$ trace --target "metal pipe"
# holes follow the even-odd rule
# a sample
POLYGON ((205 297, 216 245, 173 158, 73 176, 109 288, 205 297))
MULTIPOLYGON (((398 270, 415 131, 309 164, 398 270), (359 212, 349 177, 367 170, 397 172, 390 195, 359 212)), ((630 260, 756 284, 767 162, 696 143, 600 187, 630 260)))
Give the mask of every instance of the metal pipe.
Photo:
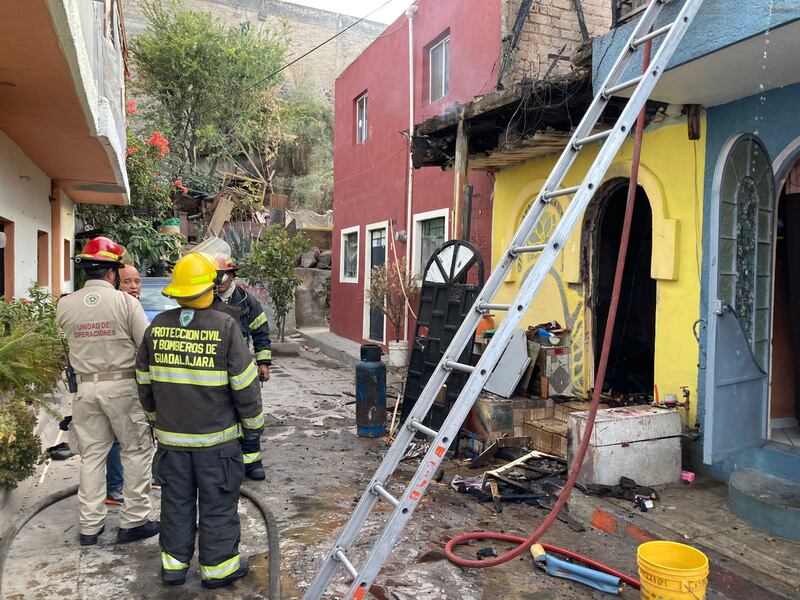
MULTIPOLYGON (((418 11, 418 6, 413 4, 405 10, 408 21, 408 47, 409 51, 408 58, 409 88, 409 136, 408 140, 409 148, 407 182, 406 217, 405 227, 406 231, 406 269, 411 269, 411 252, 413 240, 412 221, 413 187, 413 162, 411 154, 412 150, 413 134, 415 123, 415 84, 413 20, 418 11)), ((404 342, 409 340, 409 306, 406 302, 403 337, 404 342)))

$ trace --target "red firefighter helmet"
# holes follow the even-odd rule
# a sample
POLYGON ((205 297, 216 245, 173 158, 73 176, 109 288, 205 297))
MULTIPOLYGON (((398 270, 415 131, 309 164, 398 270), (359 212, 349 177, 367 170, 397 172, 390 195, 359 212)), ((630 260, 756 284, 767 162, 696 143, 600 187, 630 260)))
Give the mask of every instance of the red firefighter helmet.
POLYGON ((122 258, 125 251, 123 247, 106 237, 100 236, 89 240, 80 253, 73 257, 76 266, 81 267, 103 266, 116 267, 122 267, 122 258))
POLYGON ((213 256, 217 262, 218 266, 218 271, 225 272, 234 272, 239 269, 236 261, 233 257, 226 255, 220 254, 213 256))

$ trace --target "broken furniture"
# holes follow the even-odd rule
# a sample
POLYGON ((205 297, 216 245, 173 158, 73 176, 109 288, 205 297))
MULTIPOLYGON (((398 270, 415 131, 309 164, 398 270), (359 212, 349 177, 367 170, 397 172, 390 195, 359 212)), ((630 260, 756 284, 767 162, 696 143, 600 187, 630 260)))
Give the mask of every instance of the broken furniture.
POLYGON ((486 391, 505 397, 510 397, 525 373, 531 361, 528 351, 527 341, 524 331, 516 330, 493 372, 484 387, 486 391))
MULTIPOLYGON (((583 484, 616 485, 622 476, 633 479, 641 485, 652 486, 678 482, 681 476, 681 423, 679 413, 675 410, 647 406, 604 409, 598 411, 588 450, 577 481, 583 484)), ((574 412, 569 415, 569 446, 568 461, 571 466, 586 427, 587 411, 574 412)))

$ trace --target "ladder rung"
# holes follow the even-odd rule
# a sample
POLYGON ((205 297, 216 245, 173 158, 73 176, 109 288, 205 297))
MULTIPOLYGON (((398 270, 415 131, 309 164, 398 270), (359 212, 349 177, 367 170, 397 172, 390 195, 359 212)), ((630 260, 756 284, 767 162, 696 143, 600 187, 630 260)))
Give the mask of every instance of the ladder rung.
POLYGON ((540 252, 544 250, 546 246, 544 245, 533 245, 531 246, 517 246, 510 249, 510 253, 514 256, 525 253, 529 253, 540 252))
MULTIPOLYGON (((595 142, 604 140, 610 136, 613 130, 609 129, 604 131, 593 134, 581 139, 576 140, 573 145, 577 150, 587 145, 595 142)), ((560 190, 563 191, 573 190, 576 192, 580 187, 576 187, 574 188, 567 188, 564 190, 560 190)))
POLYGON ((612 87, 607 88, 603 93, 603 97, 607 99, 615 95, 619 92, 629 88, 637 86, 643 79, 643 75, 640 75, 627 81, 612 87))
POLYGON ((445 361, 445 366, 446 368, 464 372, 467 373, 471 373, 476 369, 472 366, 468 365, 456 362, 457 361, 445 361))
POLYGON ((670 23, 643 36, 634 40, 633 44, 632 44, 635 49, 647 42, 663 35, 669 32, 673 27, 675 23, 670 23))
MULTIPOLYGON (((545 192, 542 197, 548 200, 559 197, 564 196, 575 194, 580 188, 580 186, 573 186, 575 187, 564 188, 557 190, 545 192)), ((576 146, 578 143, 576 140, 576 146)))
POLYGON ((511 306, 504 304, 478 303, 478 312, 497 310, 498 311, 506 311, 510 310, 511 306))
POLYGON ((432 439, 437 438, 438 432, 425 426, 420 422, 415 420, 411 420, 408 427, 432 439))
POLYGON ((351 563, 342 549, 337 549, 335 553, 337 560, 341 563, 354 579, 358 577, 358 572, 352 563, 351 563))
POLYGON ((395 507, 399 506, 399 501, 392 495, 379 483, 375 483, 373 487, 373 491, 395 507))

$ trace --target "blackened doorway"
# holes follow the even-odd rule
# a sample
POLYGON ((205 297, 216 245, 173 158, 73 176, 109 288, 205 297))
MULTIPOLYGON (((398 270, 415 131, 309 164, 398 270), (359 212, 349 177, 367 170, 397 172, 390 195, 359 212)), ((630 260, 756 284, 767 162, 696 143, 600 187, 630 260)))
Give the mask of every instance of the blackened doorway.
MULTIPOLYGON (((644 190, 639 186, 637 194, 617 316, 604 386, 604 390, 619 394, 652 394, 654 382, 656 283, 651 276, 652 239, 652 211, 644 190)), ((619 180, 601 202, 594 227, 591 262, 593 269, 593 305, 592 318, 594 326, 593 344, 596 371, 599 361, 610 303, 623 225, 628 187, 628 180, 619 180)))

